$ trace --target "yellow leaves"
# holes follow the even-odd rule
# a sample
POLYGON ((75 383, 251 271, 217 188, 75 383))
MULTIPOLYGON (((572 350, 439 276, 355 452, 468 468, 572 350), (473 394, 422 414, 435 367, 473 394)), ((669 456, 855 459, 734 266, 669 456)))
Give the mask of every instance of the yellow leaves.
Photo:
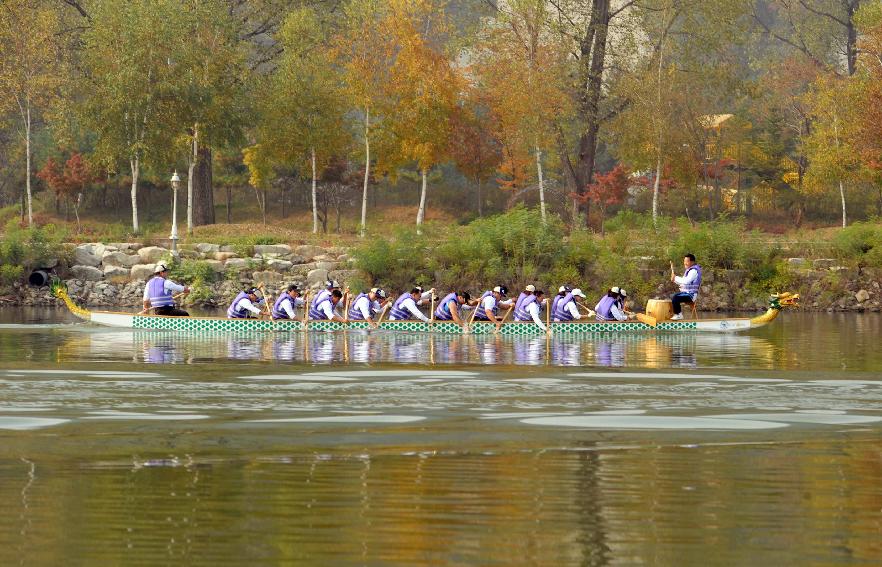
POLYGON ((255 188, 261 188, 266 182, 270 173, 270 165, 266 155, 262 149, 260 143, 243 149, 243 162, 249 170, 249 184, 255 188))

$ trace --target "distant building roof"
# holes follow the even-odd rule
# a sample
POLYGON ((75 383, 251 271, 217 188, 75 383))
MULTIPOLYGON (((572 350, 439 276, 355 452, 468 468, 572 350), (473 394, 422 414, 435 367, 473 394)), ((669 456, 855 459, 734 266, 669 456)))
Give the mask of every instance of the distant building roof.
POLYGON ((700 121, 706 129, 716 129, 720 127, 723 123, 730 119, 735 115, 731 114, 714 114, 712 115, 706 115, 701 117, 700 121))

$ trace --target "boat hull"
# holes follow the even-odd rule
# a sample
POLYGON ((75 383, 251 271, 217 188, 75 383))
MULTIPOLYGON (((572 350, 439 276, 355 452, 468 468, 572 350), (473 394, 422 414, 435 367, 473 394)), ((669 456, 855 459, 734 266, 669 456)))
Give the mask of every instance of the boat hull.
MULTIPOLYGON (((248 319, 233 319, 213 317, 176 317, 93 311, 87 320, 100 325, 125 328, 165 330, 192 332, 262 332, 370 330, 372 326, 362 321, 341 322, 333 321, 307 321, 248 319)), ((654 327, 638 321, 616 322, 579 321, 551 323, 551 328, 554 334, 617 334, 675 332, 720 332, 727 333, 743 331, 760 326, 747 318, 729 318, 725 319, 702 319, 660 322, 654 327)), ((417 321, 385 321, 379 324, 382 330, 422 333, 463 334, 463 330, 457 323, 440 321, 432 323, 417 321)), ((533 322, 507 322, 498 330, 501 335, 540 335, 545 333, 533 322)), ((486 322, 473 322, 470 327, 470 334, 492 334, 496 332, 496 325, 486 322)))

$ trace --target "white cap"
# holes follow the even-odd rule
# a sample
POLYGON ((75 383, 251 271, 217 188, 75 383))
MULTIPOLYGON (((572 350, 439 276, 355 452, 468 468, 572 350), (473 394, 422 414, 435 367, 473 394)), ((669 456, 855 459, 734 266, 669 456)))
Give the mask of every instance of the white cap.
POLYGON ((157 263, 154 269, 154 273, 159 273, 165 271, 169 270, 168 269, 167 265, 163 262, 159 262, 161 263, 157 263))
POLYGON ((619 292, 622 297, 627 297, 627 293, 626 290, 622 289, 619 292))
POLYGON ((586 297, 581 290, 582 289, 576 288, 572 290, 572 295, 574 296, 578 296, 583 298, 587 298, 586 297))
POLYGON ((531 284, 526 286, 525 291, 530 292, 532 292, 531 293, 536 291, 536 289, 534 285, 531 284))
POLYGON ((385 291, 379 288, 372 288, 370 291, 374 293, 379 297, 385 299, 386 297, 385 291))
POLYGON ((614 293, 620 293, 620 288, 617 286, 613 286, 615 287, 610 288, 610 291, 614 293))

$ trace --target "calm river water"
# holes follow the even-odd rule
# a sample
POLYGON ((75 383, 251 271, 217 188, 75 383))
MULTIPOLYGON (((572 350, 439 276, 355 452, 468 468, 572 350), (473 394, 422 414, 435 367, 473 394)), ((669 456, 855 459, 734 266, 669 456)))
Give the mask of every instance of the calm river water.
POLYGON ((878 315, 783 314, 772 326, 744 335, 676 335, 578 338, 458 337, 373 333, 245 336, 199 335, 105 329, 77 323, 63 310, 0 309, 0 565, 468 565, 882 565, 882 318, 878 315))

